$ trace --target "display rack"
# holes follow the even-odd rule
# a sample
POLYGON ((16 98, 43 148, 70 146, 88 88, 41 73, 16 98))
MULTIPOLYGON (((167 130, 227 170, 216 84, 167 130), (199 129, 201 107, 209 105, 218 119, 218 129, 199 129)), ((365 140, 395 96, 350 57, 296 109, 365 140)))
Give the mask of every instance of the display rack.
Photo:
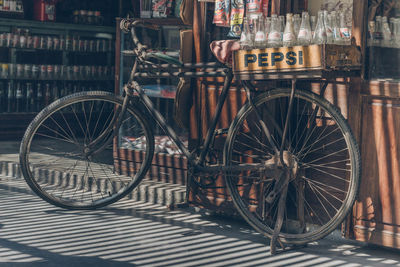
POLYGON ((94 90, 104 90, 113 91, 114 69, 114 45, 115 32, 112 27, 33 21, 0 18, 0 25, 0 139, 13 139, 20 138, 31 120, 44 106, 61 97, 76 92, 94 90))

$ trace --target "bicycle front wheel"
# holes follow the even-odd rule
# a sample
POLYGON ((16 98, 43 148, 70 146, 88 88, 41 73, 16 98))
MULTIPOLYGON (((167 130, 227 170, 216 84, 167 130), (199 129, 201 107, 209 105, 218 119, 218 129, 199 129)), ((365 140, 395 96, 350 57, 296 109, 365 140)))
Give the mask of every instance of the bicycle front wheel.
POLYGON ((77 93, 57 100, 39 113, 28 127, 22 141, 20 151, 20 159, 21 169, 25 179, 33 191, 43 199, 56 206, 69 209, 93 209, 113 203, 126 195, 137 186, 149 168, 154 151, 154 137, 148 122, 139 111, 130 105, 121 120, 120 136, 118 140, 113 135, 113 127, 112 123, 114 115, 120 111, 122 106, 122 99, 106 92, 95 91, 77 93), (100 142, 93 143, 94 139, 100 142))
MULTIPOLYGON (((353 205, 357 193, 360 175, 360 157, 357 144, 346 121, 338 110, 326 100, 317 95, 307 91, 296 90, 294 97, 292 109, 288 123, 288 130, 283 151, 286 157, 295 162, 294 176, 289 180, 283 223, 279 237, 282 242, 296 244, 302 244, 320 239, 334 230, 343 220, 353 205)), ((260 166, 260 164, 277 157, 275 150, 268 140, 266 127, 271 136, 271 140, 279 150, 282 143, 282 134, 287 116, 291 89, 275 89, 262 94, 253 100, 256 108, 248 104, 241 109, 231 126, 228 135, 224 153, 225 164, 229 166, 246 163, 260 166)), ((226 173, 226 182, 231 194, 232 199, 241 214, 251 226, 264 235, 271 237, 277 220, 279 195, 271 202, 266 200, 278 178, 269 173, 256 169, 248 171, 226 173)))

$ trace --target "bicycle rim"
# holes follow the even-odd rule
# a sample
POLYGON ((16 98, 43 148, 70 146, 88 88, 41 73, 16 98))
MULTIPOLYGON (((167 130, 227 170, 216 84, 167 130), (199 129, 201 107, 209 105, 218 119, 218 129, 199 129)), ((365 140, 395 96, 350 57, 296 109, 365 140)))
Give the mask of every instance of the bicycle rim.
MULTIPOLYGON (((312 93, 304 91, 296 91, 294 99, 284 150, 297 164, 296 174, 289 182, 282 228, 279 237, 283 242, 301 244, 313 241, 321 238, 333 231, 342 221, 353 205, 358 188, 360 172, 360 159, 358 147, 347 123, 338 110, 327 101, 312 93)), ((276 181, 276 177, 272 174, 257 170, 238 173, 226 173, 226 180, 233 200, 241 215, 257 230, 267 236, 272 236, 277 216, 277 209, 280 195, 271 203, 266 202, 266 197, 271 191, 276 181)), ((262 126, 252 106, 246 105, 238 114, 229 131, 225 151, 224 161, 226 165, 235 165, 239 163, 263 163, 273 158, 275 153, 267 138, 262 126)), ((286 119, 287 107, 290 97, 290 89, 276 89, 263 94, 255 99, 255 104, 264 124, 270 131, 273 141, 279 149, 282 142, 282 134, 286 119)))
POLYGON ((129 107, 121 121, 120 140, 112 136, 114 131, 103 134, 111 123, 114 113, 121 108, 122 100, 109 93, 103 92, 83 92, 65 97, 53 103, 38 114, 28 128, 22 141, 20 155, 21 168, 25 179, 31 188, 41 197, 52 204, 65 208, 74 209, 88 209, 101 207, 112 203, 118 200, 135 188, 144 176, 150 164, 154 150, 154 139, 148 123, 138 111, 129 107), (93 147, 89 145, 101 135, 103 140, 93 147), (131 152, 133 148, 138 150, 136 154, 131 152))

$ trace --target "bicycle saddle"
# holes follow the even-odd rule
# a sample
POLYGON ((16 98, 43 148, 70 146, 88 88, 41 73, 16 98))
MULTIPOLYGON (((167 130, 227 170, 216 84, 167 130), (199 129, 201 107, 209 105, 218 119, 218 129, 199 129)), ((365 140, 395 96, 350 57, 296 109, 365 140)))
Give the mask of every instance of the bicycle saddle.
POLYGON ((239 40, 217 40, 219 41, 214 41, 210 44, 210 48, 212 52, 220 63, 231 65, 232 63, 232 52, 240 49, 240 45, 238 41, 239 40))

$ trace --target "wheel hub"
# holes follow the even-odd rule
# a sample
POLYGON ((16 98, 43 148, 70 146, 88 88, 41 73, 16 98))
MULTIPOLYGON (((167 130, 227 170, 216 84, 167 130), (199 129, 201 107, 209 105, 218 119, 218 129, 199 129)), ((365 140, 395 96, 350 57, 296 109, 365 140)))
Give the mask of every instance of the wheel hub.
POLYGON ((297 157, 290 152, 288 151, 283 151, 283 159, 285 167, 284 165, 283 167, 280 158, 279 156, 278 158, 278 164, 279 164, 288 171, 291 172, 291 176, 290 181, 294 180, 296 177, 298 170, 298 166, 299 166, 298 162, 297 157))

